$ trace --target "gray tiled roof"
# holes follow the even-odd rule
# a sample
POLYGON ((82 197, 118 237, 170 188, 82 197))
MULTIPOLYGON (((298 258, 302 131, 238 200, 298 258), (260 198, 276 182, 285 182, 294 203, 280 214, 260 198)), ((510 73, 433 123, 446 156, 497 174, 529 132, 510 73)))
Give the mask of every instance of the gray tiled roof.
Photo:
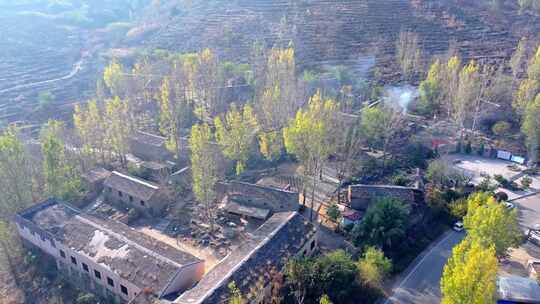
POLYGON ((105 181, 104 185, 113 189, 143 200, 147 200, 151 199, 154 194, 159 191, 159 187, 147 181, 134 177, 130 176, 114 171, 105 181))
POLYGON ((130 136, 130 139, 134 140, 140 143, 156 146, 161 146, 165 144, 166 140, 166 138, 164 137, 148 133, 141 131, 136 131, 135 133, 130 136))

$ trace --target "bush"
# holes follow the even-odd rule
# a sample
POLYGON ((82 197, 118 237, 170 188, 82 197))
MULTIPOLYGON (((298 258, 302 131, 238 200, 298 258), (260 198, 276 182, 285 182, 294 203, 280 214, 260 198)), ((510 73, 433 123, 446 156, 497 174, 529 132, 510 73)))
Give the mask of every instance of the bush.
POLYGON ((482 142, 479 147, 477 152, 479 156, 483 156, 485 152, 485 146, 483 142, 482 142))
POLYGON ((140 212, 137 210, 133 208, 132 208, 128 211, 127 218, 128 224, 130 224, 134 222, 135 221, 140 218, 140 212))
POLYGON ((494 195, 494 196, 498 203, 499 202, 506 201, 508 200, 508 196, 507 193, 506 193, 502 191, 498 192, 494 195))
POLYGON ((407 177, 402 174, 395 174, 391 179, 392 184, 399 186, 406 186, 408 185, 410 181, 407 177))
POLYGON ((526 176, 521 179, 521 185, 524 190, 525 190, 529 189, 533 181, 531 177, 526 176))
POLYGON ((467 141, 465 148, 465 150, 464 150, 466 154, 471 154, 472 152, 472 146, 470 141, 467 141))
POLYGON ((491 129, 494 134, 498 136, 505 137, 509 135, 512 126, 511 125, 511 124, 505 121, 499 121, 492 126, 492 129, 491 129))
POLYGON ((327 215, 332 221, 336 222, 338 219, 340 215, 340 212, 337 206, 337 205, 334 204, 328 208, 327 211, 327 215))

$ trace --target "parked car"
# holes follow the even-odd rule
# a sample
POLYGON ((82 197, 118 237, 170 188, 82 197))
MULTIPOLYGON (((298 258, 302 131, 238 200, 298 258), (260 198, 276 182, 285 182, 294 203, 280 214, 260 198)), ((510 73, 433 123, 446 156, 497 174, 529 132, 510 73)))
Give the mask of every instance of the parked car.
POLYGON ((540 246, 540 231, 532 229, 530 229, 527 234, 527 240, 534 244, 538 246, 540 246))
POLYGON ((514 204, 510 202, 504 202, 505 207, 509 210, 511 210, 515 208, 515 204, 514 204))
POLYGON ((464 226, 462 222, 460 221, 459 221, 455 223, 452 229, 457 232, 460 232, 464 230, 464 226))
POLYGON ((461 164, 463 161, 460 159, 455 159, 455 161, 454 159, 452 163, 455 164, 461 164))

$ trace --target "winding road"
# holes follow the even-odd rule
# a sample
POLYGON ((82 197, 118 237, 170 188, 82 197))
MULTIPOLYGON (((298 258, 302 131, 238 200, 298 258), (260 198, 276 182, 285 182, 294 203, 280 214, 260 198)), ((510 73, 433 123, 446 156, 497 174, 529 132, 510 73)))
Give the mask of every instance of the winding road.
POLYGON ((444 266, 451 253, 453 247, 459 243, 465 236, 464 232, 459 233, 451 230, 445 233, 420 255, 398 279, 393 286, 391 292, 390 297, 383 302, 385 304, 415 304, 419 303, 426 304, 439 304, 441 300, 440 284, 440 280, 444 266))

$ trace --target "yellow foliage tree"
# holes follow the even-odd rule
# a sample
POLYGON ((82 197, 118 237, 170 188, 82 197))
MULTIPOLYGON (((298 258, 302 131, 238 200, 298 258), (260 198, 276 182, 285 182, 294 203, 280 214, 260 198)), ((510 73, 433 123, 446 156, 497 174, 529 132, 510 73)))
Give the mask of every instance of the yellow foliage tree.
POLYGON ((219 117, 214 118, 214 122, 216 129, 216 137, 217 141, 221 147, 223 152, 226 157, 236 162, 236 174, 239 175, 244 171, 247 161, 249 157, 251 148, 258 129, 258 124, 256 118, 250 105, 246 105, 243 107, 243 111, 239 111, 233 103, 229 112, 227 112, 223 120, 219 117))
POLYGON ((466 239, 453 248, 452 255, 445 266, 441 280, 442 304, 492 304, 496 303, 496 287, 497 261, 494 247, 485 247, 470 239, 466 239))

